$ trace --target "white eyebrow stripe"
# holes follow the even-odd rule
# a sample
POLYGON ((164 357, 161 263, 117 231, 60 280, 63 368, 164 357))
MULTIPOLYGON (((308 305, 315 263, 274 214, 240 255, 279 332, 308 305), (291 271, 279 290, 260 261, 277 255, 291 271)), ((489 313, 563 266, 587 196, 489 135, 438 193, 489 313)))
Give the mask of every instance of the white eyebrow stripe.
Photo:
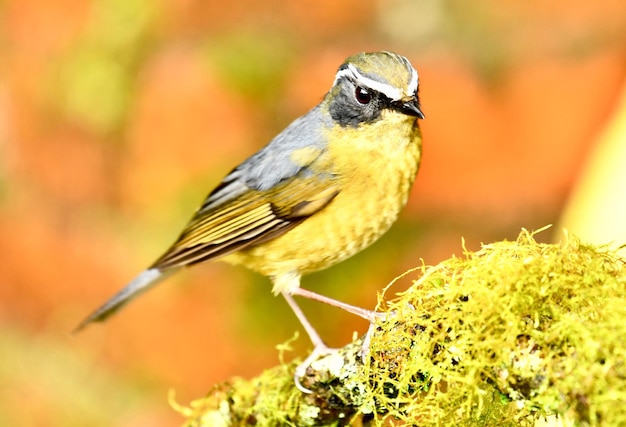
POLYGON ((418 76, 417 72, 414 68, 410 68, 412 69, 412 77, 408 87, 408 91, 410 95, 415 94, 417 90, 418 86, 418 76))
MULTIPOLYGON (((364 76, 358 72, 358 71, 352 64, 348 64, 347 68, 342 70, 338 71, 333 85, 335 85, 341 77, 351 77, 358 82, 362 83, 365 86, 378 92, 382 93, 392 100, 396 101, 401 99, 403 95, 402 91, 399 89, 390 85, 379 82, 364 76)), ((415 88, 417 88, 417 75, 416 73, 412 75, 411 86, 413 85, 413 81, 415 80, 415 88)))

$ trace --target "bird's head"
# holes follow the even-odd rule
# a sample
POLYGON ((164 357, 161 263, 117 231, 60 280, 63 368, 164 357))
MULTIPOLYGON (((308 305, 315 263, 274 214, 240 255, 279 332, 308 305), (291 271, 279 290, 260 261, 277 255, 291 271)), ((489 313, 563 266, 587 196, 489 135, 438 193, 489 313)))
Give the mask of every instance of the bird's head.
POLYGON ((327 107, 328 111, 334 122, 343 127, 358 127, 362 125, 375 122, 382 119, 386 110, 412 117, 423 119, 424 117, 420 107, 418 95, 418 74, 406 58, 397 54, 389 52, 377 52, 373 53, 361 53, 350 56, 338 69, 333 85, 323 102, 327 107))

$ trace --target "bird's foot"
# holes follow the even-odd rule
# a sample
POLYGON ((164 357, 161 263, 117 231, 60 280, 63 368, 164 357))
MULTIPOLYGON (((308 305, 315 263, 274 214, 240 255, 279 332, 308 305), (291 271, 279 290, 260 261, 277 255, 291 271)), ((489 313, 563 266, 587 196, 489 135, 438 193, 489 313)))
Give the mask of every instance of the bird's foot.
POLYGON ((394 311, 384 312, 369 311, 370 317, 370 323, 367 331, 363 338, 360 353, 362 363, 365 364, 367 363, 367 358, 370 352, 371 340, 378 327, 377 320, 387 320, 395 318, 397 314, 395 310, 394 311))
POLYGON ((301 363, 296 367, 294 376, 294 380, 296 387, 302 392, 308 394, 312 393, 312 390, 308 389, 301 384, 301 380, 306 374, 308 369, 313 362, 317 360, 321 357, 331 354, 339 350, 337 349, 331 348, 322 343, 317 345, 309 356, 301 363))

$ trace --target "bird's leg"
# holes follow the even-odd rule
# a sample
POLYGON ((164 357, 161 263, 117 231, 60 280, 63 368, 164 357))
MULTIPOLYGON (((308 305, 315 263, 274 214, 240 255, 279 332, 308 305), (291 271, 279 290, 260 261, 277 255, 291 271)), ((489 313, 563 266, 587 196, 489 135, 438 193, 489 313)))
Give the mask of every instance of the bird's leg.
MULTIPOLYGON (((390 315, 392 316, 396 313, 385 313, 373 311, 358 307, 333 299, 299 287, 291 290, 291 294, 300 296, 314 300, 336 307, 363 318, 369 321, 370 325, 366 334, 365 334, 361 350, 361 358, 364 364, 369 353, 371 339, 376 329, 376 319, 384 319, 390 315)), ((315 352, 301 365, 306 369, 305 363, 310 363, 316 358, 312 356, 319 356, 315 352)), ((299 384, 297 380, 295 384, 299 384)))
POLYGON ((308 320, 297 303, 289 293, 283 292, 282 294, 285 299, 302 325, 308 335, 314 346, 312 353, 300 364, 296 368, 294 376, 295 386, 301 391, 305 393, 310 393, 313 392, 300 384, 300 379, 306 374, 306 370, 310 364, 321 356, 332 353, 336 349, 329 348, 321 338, 315 329, 308 320))
POLYGON ((319 335, 315 329, 308 320, 297 303, 295 301, 291 295, 284 291, 282 294, 307 333, 315 348, 320 347, 325 347, 326 345, 319 335))
POLYGON ((358 307, 333 299, 299 287, 291 290, 291 294, 303 297, 321 302, 344 310, 367 320, 371 323, 373 323, 378 319, 384 318, 388 314, 373 311, 358 307))
POLYGON ((370 322, 370 326, 365 336, 361 350, 361 357, 364 363, 369 353, 370 341, 376 327, 375 323, 377 319, 381 319, 387 317, 390 313, 385 313, 377 312, 358 307, 333 299, 299 287, 296 287, 289 292, 282 292, 283 296, 292 309, 310 338, 314 346, 313 352, 296 368, 294 376, 296 387, 301 391, 305 393, 313 392, 300 384, 300 379, 306 374, 306 370, 310 365, 314 361, 320 357, 331 353, 337 350, 328 347, 306 317, 291 295, 296 295, 327 304, 336 307, 363 318, 370 322))

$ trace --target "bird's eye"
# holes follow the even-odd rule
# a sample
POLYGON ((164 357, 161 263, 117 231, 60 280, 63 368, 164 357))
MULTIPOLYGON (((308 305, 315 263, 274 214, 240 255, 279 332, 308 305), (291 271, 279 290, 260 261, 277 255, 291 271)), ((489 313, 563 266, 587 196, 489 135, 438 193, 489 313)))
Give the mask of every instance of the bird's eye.
POLYGON ((371 101, 372 97, 370 93, 365 89, 359 86, 358 86, 355 91, 355 96, 357 101, 362 104, 366 105, 367 104, 371 101))

